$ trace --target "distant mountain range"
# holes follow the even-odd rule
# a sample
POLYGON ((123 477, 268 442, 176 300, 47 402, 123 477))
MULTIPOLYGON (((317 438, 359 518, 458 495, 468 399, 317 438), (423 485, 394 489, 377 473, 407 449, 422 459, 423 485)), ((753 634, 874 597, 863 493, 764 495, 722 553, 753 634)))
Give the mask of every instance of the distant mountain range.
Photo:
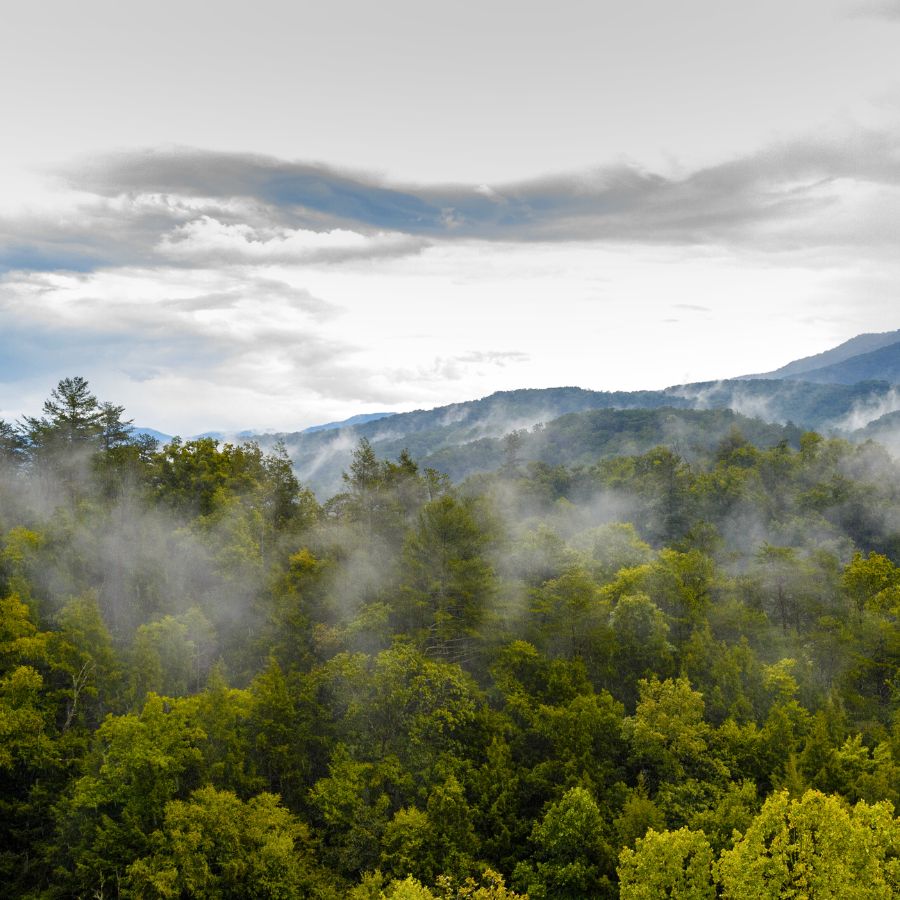
MULTIPOLYGON (((391 416, 396 414, 391 412, 380 412, 369 414, 361 414, 353 416, 345 420, 311 426, 298 433, 311 433, 344 428, 377 420, 391 416)), ((211 431, 189 436, 187 440, 192 440, 209 437, 219 441, 233 440, 244 441, 270 437, 272 432, 259 432, 251 430, 244 430, 239 432, 211 431)), ((155 439, 161 443, 169 442, 175 437, 151 428, 134 426, 133 432, 137 435, 146 435, 155 439)))
POLYGON ((792 379, 819 383, 850 384, 866 380, 881 380, 897 383, 900 379, 900 330, 891 332, 859 335, 828 351, 792 362, 772 372, 756 375, 743 376, 746 379, 792 379))
MULTIPOLYGON (((504 464, 504 436, 519 430, 521 461, 539 460, 549 464, 584 465, 608 455, 643 452, 658 444, 670 445, 686 456, 711 448, 735 425, 754 443, 765 447, 783 440, 796 444, 802 431, 812 429, 857 440, 875 439, 900 453, 900 330, 886 334, 862 334, 824 353, 791 362, 772 372, 719 381, 678 385, 655 391, 605 392, 566 387, 497 392, 481 399, 406 413, 365 414, 295 432, 227 435, 213 432, 206 435, 222 439, 254 439, 266 448, 283 441, 301 480, 324 499, 343 489, 342 476, 360 439, 368 439, 381 457, 395 458, 404 448, 423 466, 431 466, 457 480, 504 464)), ((139 429, 163 441, 170 438, 150 429, 139 429)))

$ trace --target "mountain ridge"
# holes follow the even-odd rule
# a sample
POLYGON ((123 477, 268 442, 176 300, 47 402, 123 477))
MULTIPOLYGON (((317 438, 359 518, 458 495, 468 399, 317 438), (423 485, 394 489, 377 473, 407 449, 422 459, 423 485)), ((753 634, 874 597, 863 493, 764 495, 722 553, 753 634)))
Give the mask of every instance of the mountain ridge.
MULTIPOLYGON (((677 423, 685 412, 730 412, 739 417, 730 423, 755 433, 759 440, 795 440, 803 429, 865 440, 876 435, 889 446, 900 446, 897 412, 900 408, 900 330, 893 332, 862 334, 826 352, 791 362, 777 370, 783 377, 755 376, 668 386, 659 390, 627 391, 598 391, 572 386, 498 391, 477 399, 399 413, 364 414, 295 431, 263 433, 241 432, 235 436, 257 441, 266 450, 283 443, 301 481, 323 497, 343 490, 342 477, 360 440, 368 440, 381 457, 395 457, 404 449, 423 466, 433 466, 457 479, 502 463, 504 436, 517 431, 527 438, 530 459, 583 464, 592 453, 647 449, 646 441, 666 437, 664 422, 677 423), (534 439, 531 434, 540 426, 549 427, 547 434, 565 434, 578 445, 570 452, 549 440, 534 439), (639 410, 649 415, 625 415, 639 410), (633 431, 631 444, 625 431, 633 431)), ((703 426, 719 433, 726 418, 710 415, 703 426)), ((220 440, 231 436, 209 433, 220 440)))
POLYGON ((795 378, 800 375, 844 362, 856 356, 870 353, 892 344, 900 343, 900 329, 890 332, 860 334, 830 349, 817 354, 792 361, 779 368, 766 373, 752 374, 741 376, 736 380, 795 378))

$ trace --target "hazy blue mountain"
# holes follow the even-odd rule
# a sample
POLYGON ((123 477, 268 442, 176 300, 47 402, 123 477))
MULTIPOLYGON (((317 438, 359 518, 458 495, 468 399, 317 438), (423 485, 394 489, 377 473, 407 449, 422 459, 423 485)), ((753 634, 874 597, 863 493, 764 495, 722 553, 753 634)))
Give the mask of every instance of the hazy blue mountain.
POLYGON ((386 418, 396 414, 392 412, 378 412, 380 413, 362 414, 356 415, 344 420, 335 422, 311 426, 304 429, 302 433, 313 433, 321 431, 338 429, 366 423, 386 418))
POLYGON ((900 384, 900 341, 873 351, 856 355, 840 362, 814 369, 808 370, 797 376, 790 376, 811 382, 837 384, 853 384, 861 381, 876 379, 900 384))
MULTIPOLYGON (((743 379, 780 379, 801 377, 802 380, 853 383, 842 379, 812 378, 806 377, 806 373, 822 370, 849 360, 854 357, 868 354, 886 347, 900 343, 900 330, 883 333, 868 333, 857 336, 825 352, 793 361, 776 370, 766 373, 742 376, 743 379)), ((868 379, 891 380, 882 373, 871 371, 861 377, 855 378, 856 381, 868 379)))
MULTIPOLYGON (((190 435, 189 440, 212 438, 218 441, 244 441, 259 440, 267 445, 272 443, 270 432, 260 432, 252 430, 243 430, 235 433, 219 430, 213 430, 206 432, 190 435)), ((299 433, 312 433, 343 428, 378 420, 394 415, 391 411, 356 415, 344 420, 311 426, 299 433)), ((172 440, 174 436, 149 427, 136 427, 132 430, 134 435, 147 435, 154 438, 163 444, 172 440)))
MULTIPOLYGON (((368 439, 381 457, 395 458, 405 448, 422 466, 432 466, 456 479, 499 466, 504 460, 504 436, 514 431, 523 432, 522 459, 572 465, 587 464, 602 455, 644 451, 656 443, 666 443, 680 452, 675 435, 693 422, 707 429, 710 442, 719 439, 735 423, 756 443, 795 441, 801 430, 810 429, 861 439, 875 437, 900 446, 896 413, 900 404, 900 331, 861 335, 827 352, 791 363, 771 373, 728 380, 678 385, 655 391, 593 391, 572 387, 503 391, 475 400, 413 412, 363 414, 294 432, 272 434, 207 432, 219 440, 253 439, 266 448, 283 441, 301 480, 324 499, 343 489, 342 474, 348 467, 352 452, 362 438, 368 439), (694 418, 697 411, 728 413, 694 418)), ((166 441, 169 437, 151 429, 137 429, 166 441)))
MULTIPOLYGON (((405 448, 422 464, 432 466, 455 477, 495 466, 502 453, 498 439, 515 430, 529 431, 539 424, 550 425, 562 416, 590 411, 667 410, 667 414, 680 410, 731 410, 744 417, 762 422, 844 433, 864 425, 894 408, 898 394, 888 382, 866 382, 854 385, 809 383, 792 380, 735 380, 674 386, 661 391, 599 392, 570 387, 499 392, 481 399, 432 409, 402 413, 378 420, 326 430, 260 436, 263 447, 283 440, 301 480, 323 498, 342 490, 342 472, 348 468, 352 452, 362 437, 369 440, 380 456, 394 458, 405 448)), ((607 438, 604 434, 580 444, 565 457, 570 462, 583 451, 584 461, 598 448, 617 442, 615 452, 627 452, 628 435, 607 438)), ((603 421, 605 429, 655 429, 642 417, 614 416, 603 421)), ((630 443, 637 448, 647 449, 645 439, 639 435, 630 443)), ((577 432, 583 425, 568 425, 577 432)), ((554 460, 563 452, 554 450, 554 460)))
POLYGON ((164 444, 172 440, 172 436, 152 428, 135 426, 132 431, 132 436, 137 437, 141 435, 145 435, 153 438, 163 444, 164 444))
POLYGON ((888 381, 862 381, 854 384, 818 383, 789 379, 779 380, 731 380, 688 384, 667 388, 666 393, 683 400, 693 409, 728 408, 747 416, 778 423, 792 422, 805 428, 824 431, 849 430, 861 427, 889 410, 896 397, 896 390, 888 381))
POLYGON ((883 415, 854 432, 853 437, 857 440, 873 440, 883 445, 894 454, 900 454, 900 408, 883 415))

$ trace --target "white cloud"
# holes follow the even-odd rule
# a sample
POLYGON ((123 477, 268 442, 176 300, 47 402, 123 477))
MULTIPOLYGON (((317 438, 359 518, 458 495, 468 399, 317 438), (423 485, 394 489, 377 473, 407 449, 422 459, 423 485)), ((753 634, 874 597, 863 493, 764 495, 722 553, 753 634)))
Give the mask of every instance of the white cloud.
POLYGON ((171 260, 189 262, 194 265, 287 262, 337 262, 395 256, 418 252, 424 245, 423 241, 403 234, 379 232, 369 235, 345 229, 315 231, 310 229, 252 225, 245 222, 225 223, 207 214, 178 226, 161 237, 156 247, 162 256, 171 260))

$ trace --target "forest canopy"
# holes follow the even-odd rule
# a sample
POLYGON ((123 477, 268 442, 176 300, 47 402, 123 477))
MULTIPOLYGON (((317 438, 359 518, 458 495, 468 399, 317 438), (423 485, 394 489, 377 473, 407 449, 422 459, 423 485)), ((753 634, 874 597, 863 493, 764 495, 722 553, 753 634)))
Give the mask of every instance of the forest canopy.
MULTIPOLYGON (((734 426, 714 446, 685 456, 666 443, 642 453, 580 454, 574 465, 520 459, 514 436, 492 470, 456 482, 403 451, 385 460, 361 439, 336 494, 323 502, 299 482, 283 449, 203 438, 159 443, 135 431, 122 406, 101 402, 78 377, 60 380, 37 415, 0 424, 0 873, 6 895, 22 897, 238 897, 479 900, 687 897, 893 897, 900 892, 900 466, 880 447, 801 433, 793 445, 759 423, 750 437, 734 426)), ((621 431, 637 420, 606 411, 579 439, 609 442, 600 425, 621 431)), ((694 412, 691 427, 704 430, 704 412, 694 412)))

